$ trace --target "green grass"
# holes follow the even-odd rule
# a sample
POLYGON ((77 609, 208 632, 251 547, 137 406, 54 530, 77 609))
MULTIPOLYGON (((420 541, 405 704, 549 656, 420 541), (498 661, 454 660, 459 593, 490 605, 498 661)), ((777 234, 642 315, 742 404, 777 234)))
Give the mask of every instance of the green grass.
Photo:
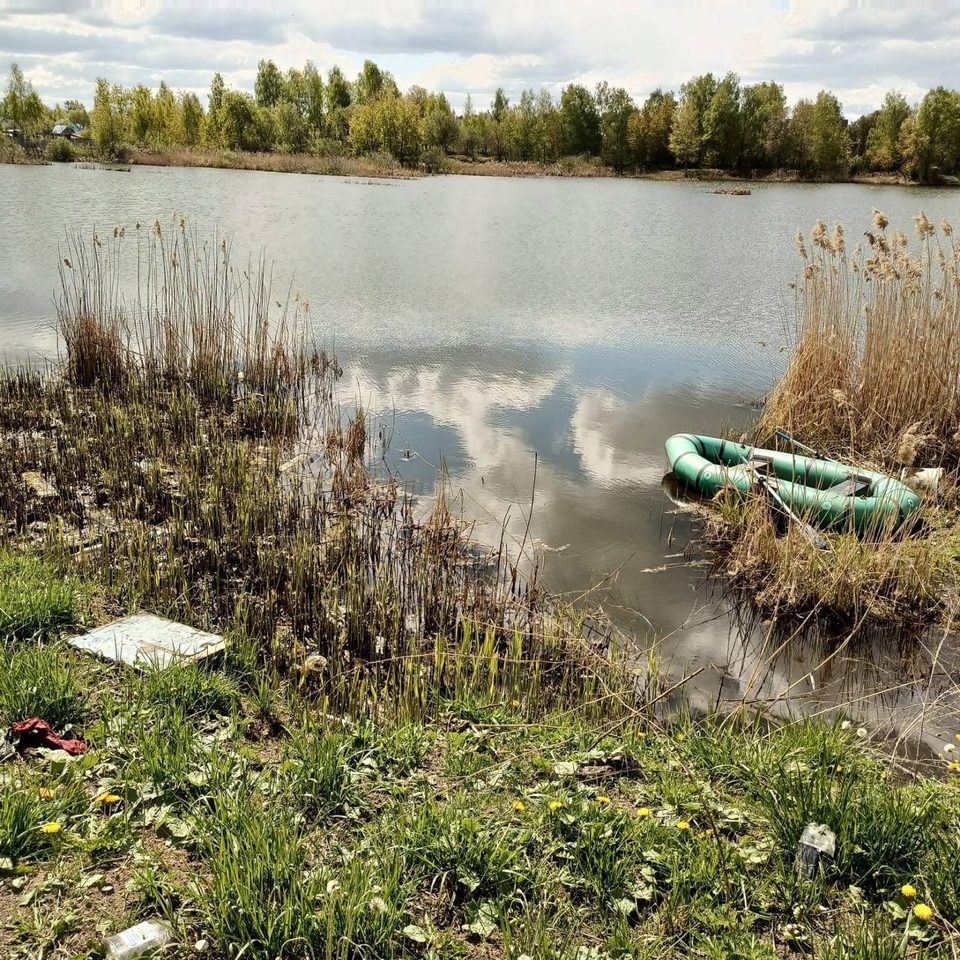
MULTIPOLYGON (((97 913, 96 898, 81 878, 120 867, 134 874, 124 923, 158 912, 175 919, 185 937, 210 939, 219 959, 469 957, 657 958, 730 956, 761 960, 796 952, 812 957, 880 960, 921 942, 928 957, 950 956, 958 912, 960 778, 894 783, 867 739, 837 725, 677 719, 666 729, 637 718, 617 728, 551 711, 519 722, 519 707, 448 700, 431 720, 395 722, 357 705, 358 716, 336 718, 291 686, 272 687, 271 709, 291 720, 264 727, 257 698, 239 698, 233 681, 210 666, 124 676, 93 660, 88 681, 114 688, 86 719, 93 752, 52 768, 21 763, 0 768, 0 864, 26 865, 44 892, 31 907, 15 907, 9 929, 23 958, 40 948, 46 929, 34 920, 54 907, 81 920, 64 931, 62 947, 80 955, 81 932, 97 913), (793 863, 797 837, 809 818, 826 822, 838 835, 837 858, 814 882, 798 879, 793 863), (936 911, 930 924, 907 917, 918 900, 936 911), (580 768, 599 765, 611 771, 598 780, 581 777, 580 768), (898 891, 905 882, 917 887, 917 900, 907 902, 898 891), (171 862, 160 850, 182 850, 185 860, 171 862), (54 836, 40 829, 53 820, 63 826, 54 836), (106 792, 123 798, 106 806, 97 801, 106 792)), ((0 869, 0 898, 16 875, 0 869)), ((9 689, 33 684, 20 669, 9 689)), ((271 668, 254 687, 277 683, 271 668)), ((56 647, 28 648, 39 656, 54 655, 56 647)))
POLYGON ((0 654, 5 664, 0 673, 0 723, 5 728, 15 722, 35 717, 47 720, 56 731, 62 732, 66 727, 79 724, 87 714, 87 696, 70 651, 58 645, 40 647, 20 643, 12 644, 0 644, 0 654))
POLYGON ((59 575, 52 566, 35 558, 0 550, 0 641, 13 639, 44 638, 78 622, 82 614, 83 596, 76 580, 59 575))

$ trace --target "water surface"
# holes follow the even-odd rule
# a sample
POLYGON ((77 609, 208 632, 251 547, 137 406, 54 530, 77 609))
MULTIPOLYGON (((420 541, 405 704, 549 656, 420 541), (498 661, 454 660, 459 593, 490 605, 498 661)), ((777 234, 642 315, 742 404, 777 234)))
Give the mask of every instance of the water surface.
MULTIPOLYGON (((793 326, 794 233, 819 219, 844 222, 852 246, 878 206, 903 230, 921 207, 933 220, 958 218, 960 192, 851 185, 759 185, 749 197, 718 196, 706 184, 603 180, 447 178, 373 182, 243 171, 135 167, 128 174, 63 166, 0 168, 0 351, 9 357, 47 355, 55 349, 53 325, 59 243, 68 231, 168 223, 177 211, 202 229, 218 226, 242 249, 264 249, 275 262, 275 290, 282 299, 290 285, 308 299, 318 339, 341 358, 346 389, 385 419, 393 432, 393 465, 412 486, 428 493, 443 461, 480 535, 496 533, 505 516, 512 534, 521 539, 533 501, 529 534, 544 548, 550 585, 576 596, 588 589, 628 629, 666 634, 672 676, 703 668, 690 688, 701 705, 721 697, 802 695, 815 704, 874 693, 886 683, 860 660, 839 657, 807 679, 818 653, 789 651, 768 667, 768 651, 743 647, 704 581, 704 568, 687 552, 692 522, 663 495, 663 439, 678 430, 710 434, 749 422, 755 405, 782 369, 793 326)), ((915 705, 918 693, 899 690, 864 704, 862 712, 879 720, 915 705)))

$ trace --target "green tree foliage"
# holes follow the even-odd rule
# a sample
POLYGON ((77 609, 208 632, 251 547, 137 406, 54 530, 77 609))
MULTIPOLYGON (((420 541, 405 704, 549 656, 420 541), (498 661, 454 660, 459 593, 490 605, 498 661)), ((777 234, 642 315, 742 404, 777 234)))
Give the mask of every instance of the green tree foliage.
POLYGON ((564 152, 568 154, 597 154, 600 146, 600 116, 593 95, 582 85, 570 84, 562 91, 560 101, 560 113, 564 139, 564 152))
POLYGON ((49 119, 49 114, 32 85, 26 78, 18 64, 12 63, 9 71, 4 98, 0 107, 0 114, 11 123, 14 128, 29 136, 36 136, 45 132, 49 119))
POLYGON ((325 95, 326 109, 326 127, 328 135, 336 139, 345 141, 349 135, 350 125, 351 88, 339 67, 334 66, 328 73, 325 95))
POLYGON ((940 86, 926 93, 917 111, 914 122, 907 128, 907 121, 902 125, 900 143, 907 171, 925 182, 933 180, 940 174, 953 174, 960 165, 960 93, 940 86))
POLYGON ((212 79, 210 90, 205 128, 205 141, 212 146, 220 145, 221 139, 220 120, 225 90, 225 84, 221 74, 217 71, 212 79))
POLYGON ((390 95, 399 96, 399 90, 391 74, 381 70, 372 60, 366 60, 353 85, 353 100, 358 104, 369 104, 383 96, 390 95))
POLYGON ((314 131, 322 131, 324 127, 325 115, 325 91, 322 76, 312 61, 308 60, 305 65, 303 73, 303 90, 306 119, 309 126, 314 131))
POLYGON ((510 138, 509 109, 509 99, 502 88, 498 88, 491 103, 490 116, 490 121, 486 126, 486 150, 499 161, 504 160, 507 155, 510 138))
POLYGON ((730 169, 736 168, 739 164, 742 139, 741 126, 740 91, 739 79, 734 73, 729 73, 718 83, 704 115, 703 124, 703 134, 706 158, 710 164, 730 169))
POLYGON ((769 168, 781 165, 786 155, 789 115, 786 98, 781 84, 762 82, 742 88, 742 94, 740 127, 742 140, 742 163, 751 168, 769 168))
POLYGON ((671 161, 669 141, 676 107, 676 101, 672 93, 666 93, 658 89, 649 95, 641 108, 630 117, 628 134, 635 164, 641 168, 651 165, 658 166, 667 166, 671 161))
POLYGON ((235 150, 261 150, 270 148, 269 123, 269 113, 262 113, 255 99, 245 92, 227 89, 224 93, 219 116, 220 138, 224 147, 235 150))
POLYGON ((601 117, 601 155, 603 160, 619 172, 623 172, 630 154, 629 126, 631 118, 636 111, 635 103, 624 88, 614 88, 603 95, 603 111, 601 117))
POLYGON ((414 101, 417 105, 423 129, 424 142, 426 146, 434 147, 448 153, 456 144, 459 134, 459 124, 445 96, 442 93, 428 96, 421 110, 419 100, 414 101))
POLYGON ((255 81, 255 94, 257 106, 271 107, 277 104, 284 93, 285 82, 282 73, 272 60, 260 60, 255 81))
POLYGON ((901 131, 904 122, 910 115, 910 109, 904 96, 896 91, 891 91, 886 95, 882 108, 874 114, 868 115, 874 119, 866 138, 865 149, 858 151, 860 155, 865 157, 867 163, 872 169, 893 170, 903 162, 899 144, 901 131))
POLYGON ((181 119, 182 141, 186 146, 198 146, 202 141, 204 134, 204 123, 205 119, 203 107, 197 95, 191 92, 187 92, 180 95, 179 104, 179 110, 181 119))
POLYGON ((850 152, 845 121, 840 103, 834 95, 826 91, 821 91, 813 105, 811 125, 811 157, 814 169, 817 173, 838 174, 846 173, 850 164, 850 152))
POLYGON ((90 133, 99 152, 105 155, 113 155, 125 139, 130 100, 127 94, 118 85, 111 85, 105 78, 97 78, 93 109, 90 115, 90 133))
POLYGON ((681 87, 681 97, 670 138, 670 148, 678 163, 684 166, 699 166, 703 163, 706 140, 706 116, 717 89, 717 82, 711 73, 693 78, 681 87))
POLYGON ((375 100, 357 105, 352 114, 350 129, 350 144, 357 153, 388 152, 404 165, 410 165, 417 161, 423 142, 423 131, 415 98, 397 96, 391 91, 375 100))
POLYGON ((155 91, 141 84, 127 90, 98 79, 91 114, 76 100, 48 110, 16 64, 10 67, 0 111, 6 121, 29 134, 44 135, 53 121, 62 119, 87 126, 101 153, 111 154, 127 141, 152 148, 177 145, 223 147, 240 150, 388 153, 405 165, 416 163, 426 149, 428 169, 442 169, 444 156, 457 151, 469 157, 553 163, 570 154, 598 158, 620 173, 630 168, 715 165, 732 170, 761 170, 787 166, 806 176, 844 177, 852 170, 902 171, 924 182, 960 172, 960 93, 940 86, 930 91, 914 109, 898 91, 888 93, 881 108, 848 123, 836 96, 823 90, 814 101, 801 99, 789 110, 782 86, 769 81, 742 86, 735 73, 718 78, 709 73, 693 77, 681 87, 680 96, 655 89, 638 108, 627 91, 601 82, 592 92, 580 84, 567 84, 556 102, 548 90, 524 90, 513 104, 504 89, 498 88, 486 110, 476 110, 469 94, 459 118, 444 94, 416 86, 401 95, 392 76, 368 59, 352 84, 336 66, 323 77, 312 60, 283 74, 272 60, 259 61, 254 94, 228 89, 219 73, 212 78, 206 111, 195 93, 175 94, 163 81, 155 91))

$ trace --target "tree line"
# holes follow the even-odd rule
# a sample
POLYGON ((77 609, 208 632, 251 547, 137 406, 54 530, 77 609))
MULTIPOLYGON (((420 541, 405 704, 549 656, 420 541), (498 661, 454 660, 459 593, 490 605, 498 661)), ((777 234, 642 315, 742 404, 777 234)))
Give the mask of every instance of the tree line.
POLYGON ((143 85, 126 88, 98 78, 91 112, 75 101, 46 108, 16 65, 11 68, 0 116, 28 134, 62 117, 84 125, 101 153, 115 155, 130 146, 160 149, 180 146, 332 155, 348 153, 385 155, 405 165, 442 166, 445 156, 554 163, 566 157, 583 157, 624 172, 652 169, 713 167, 743 173, 789 169, 806 176, 843 177, 856 172, 899 172, 923 182, 960 172, 960 93, 941 86, 929 91, 916 106, 893 90, 879 109, 848 123, 837 96, 827 91, 789 106, 782 85, 769 81, 744 85, 733 72, 719 78, 710 73, 691 78, 677 93, 657 89, 639 104, 622 88, 600 83, 593 90, 571 82, 555 98, 548 90, 526 90, 514 102, 499 88, 486 109, 477 109, 469 95, 460 114, 455 113, 444 94, 415 86, 402 93, 393 77, 369 59, 351 82, 336 65, 324 76, 312 62, 283 73, 271 59, 259 62, 253 93, 227 87, 219 72, 213 78, 205 107, 194 92, 175 92, 163 81, 155 91, 143 85))

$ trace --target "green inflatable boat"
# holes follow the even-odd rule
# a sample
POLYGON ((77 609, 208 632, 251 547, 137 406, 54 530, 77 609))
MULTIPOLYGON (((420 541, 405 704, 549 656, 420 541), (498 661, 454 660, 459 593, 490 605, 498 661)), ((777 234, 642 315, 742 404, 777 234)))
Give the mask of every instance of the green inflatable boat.
POLYGON ((757 490, 759 473, 789 509, 806 520, 825 529, 852 529, 859 533, 881 530, 896 530, 920 504, 920 498, 903 483, 882 473, 856 468, 828 460, 751 447, 724 439, 678 433, 665 442, 666 454, 675 476, 688 487, 710 496, 725 488, 735 488, 745 494, 757 490))

